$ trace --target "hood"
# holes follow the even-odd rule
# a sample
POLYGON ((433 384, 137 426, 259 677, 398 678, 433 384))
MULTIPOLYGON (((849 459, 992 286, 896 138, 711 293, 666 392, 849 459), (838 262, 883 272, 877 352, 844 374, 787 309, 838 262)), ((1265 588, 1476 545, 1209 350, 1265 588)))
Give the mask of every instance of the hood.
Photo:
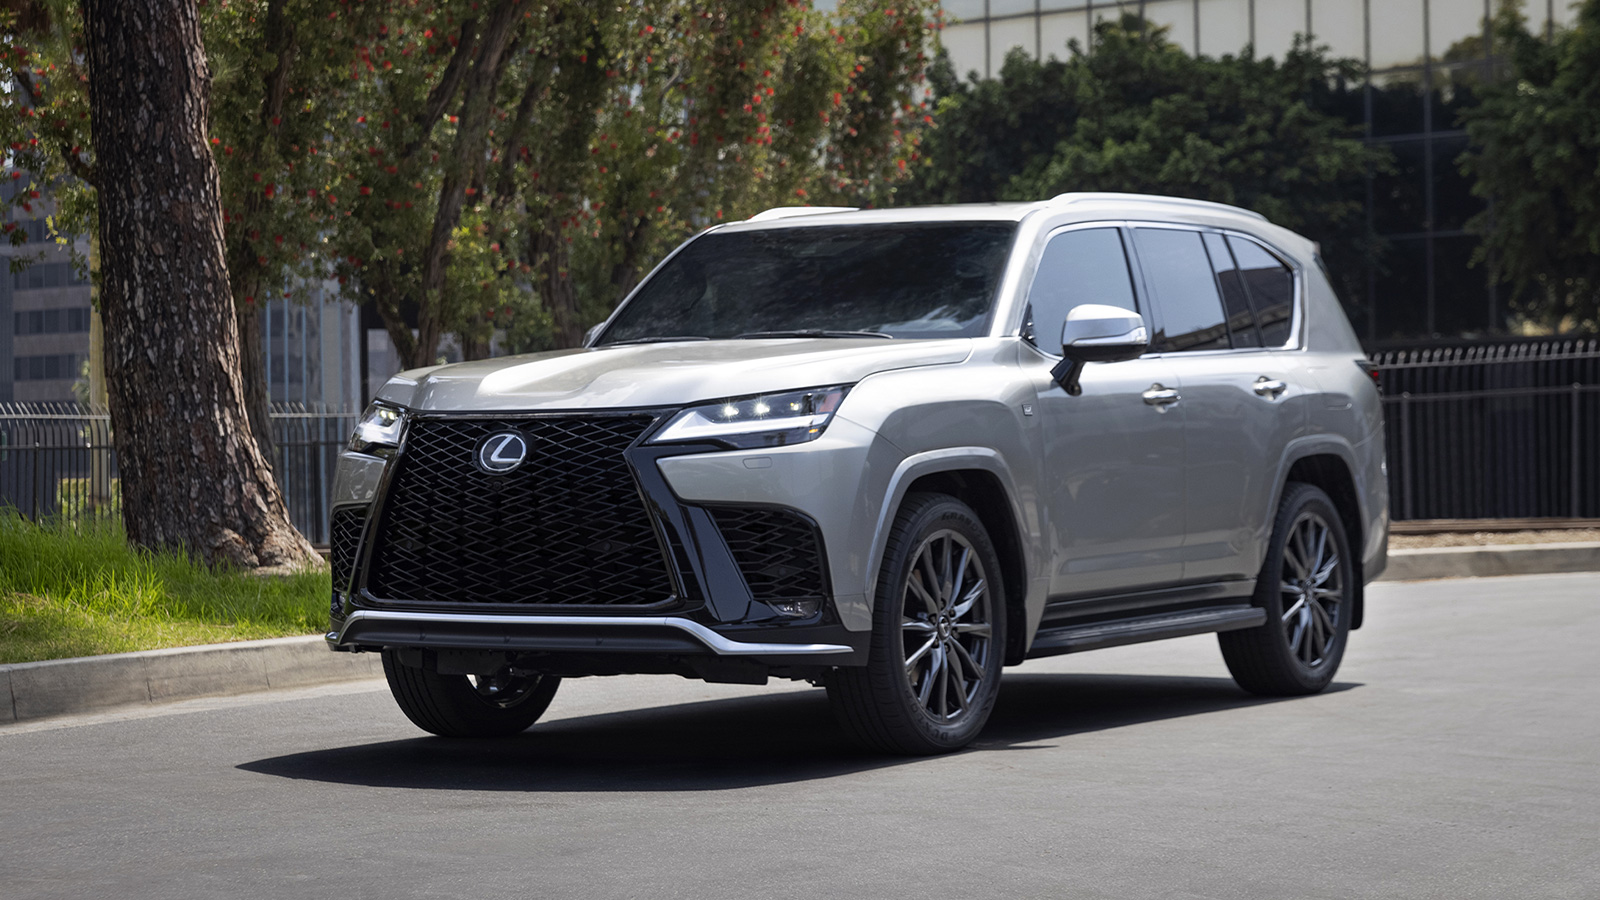
POLYGON ((807 338, 801 339, 694 341, 587 348, 499 358, 402 372, 380 389, 379 398, 421 411, 563 410, 673 406, 730 397, 837 384, 852 384, 872 374, 888 370, 963 362, 971 352, 971 339, 907 340, 807 338))

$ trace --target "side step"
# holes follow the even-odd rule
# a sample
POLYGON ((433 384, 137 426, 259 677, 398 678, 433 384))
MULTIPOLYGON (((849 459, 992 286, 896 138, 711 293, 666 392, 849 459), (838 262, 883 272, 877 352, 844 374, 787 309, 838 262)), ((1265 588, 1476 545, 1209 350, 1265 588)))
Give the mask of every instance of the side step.
POLYGON ((1038 631, 1027 658, 1037 658, 1155 640, 1254 627, 1266 623, 1266 613, 1260 607, 1239 605, 1056 628, 1038 631))

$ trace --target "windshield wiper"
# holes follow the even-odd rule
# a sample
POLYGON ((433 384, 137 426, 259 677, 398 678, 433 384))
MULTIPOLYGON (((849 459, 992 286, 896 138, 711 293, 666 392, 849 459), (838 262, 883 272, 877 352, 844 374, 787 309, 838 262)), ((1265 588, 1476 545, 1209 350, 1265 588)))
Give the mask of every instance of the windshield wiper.
POLYGON ((893 335, 879 332, 857 331, 835 331, 814 329, 749 332, 735 335, 734 339, 798 338, 858 338, 863 337, 887 339, 893 339, 893 335))
POLYGON ((707 341, 711 338, 704 336, 657 336, 607 342, 598 346, 613 346, 668 342, 697 341, 707 341))

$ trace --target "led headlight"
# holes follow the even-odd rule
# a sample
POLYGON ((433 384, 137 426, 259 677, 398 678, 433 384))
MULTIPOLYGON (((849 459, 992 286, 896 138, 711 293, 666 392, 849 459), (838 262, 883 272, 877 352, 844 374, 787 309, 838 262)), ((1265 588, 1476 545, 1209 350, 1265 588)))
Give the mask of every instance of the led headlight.
POLYGON ((348 450, 364 453, 374 453, 398 447, 404 422, 400 410, 374 403, 368 407, 355 427, 348 444, 348 450))
POLYGON ((649 443, 711 441, 736 449, 786 445, 814 440, 823 432, 848 390, 847 386, 835 386, 784 393, 735 398, 713 404, 686 409, 677 414, 649 443))

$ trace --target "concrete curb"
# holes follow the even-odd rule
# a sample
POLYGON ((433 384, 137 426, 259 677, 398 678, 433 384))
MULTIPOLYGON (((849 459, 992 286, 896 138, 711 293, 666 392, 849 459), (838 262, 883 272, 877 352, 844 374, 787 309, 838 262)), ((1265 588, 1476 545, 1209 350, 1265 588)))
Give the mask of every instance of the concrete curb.
POLYGON ((35 662, 0 666, 0 724, 131 706, 145 706, 203 697, 212 697, 381 677, 381 663, 378 654, 330 653, 322 637, 313 635, 35 662))
POLYGON ((1568 543, 1517 544, 1389 550, 1387 568, 1378 580, 1389 581, 1600 571, 1600 542, 1572 542, 1568 543))
MULTIPOLYGON (((204 697, 214 697, 382 677, 379 654, 330 653, 321 636, 307 636, 188 647, 0 666, 0 725, 133 706, 147 706, 204 697)), ((1391 550, 1383 581, 1600 571, 1600 541, 1391 550)))

